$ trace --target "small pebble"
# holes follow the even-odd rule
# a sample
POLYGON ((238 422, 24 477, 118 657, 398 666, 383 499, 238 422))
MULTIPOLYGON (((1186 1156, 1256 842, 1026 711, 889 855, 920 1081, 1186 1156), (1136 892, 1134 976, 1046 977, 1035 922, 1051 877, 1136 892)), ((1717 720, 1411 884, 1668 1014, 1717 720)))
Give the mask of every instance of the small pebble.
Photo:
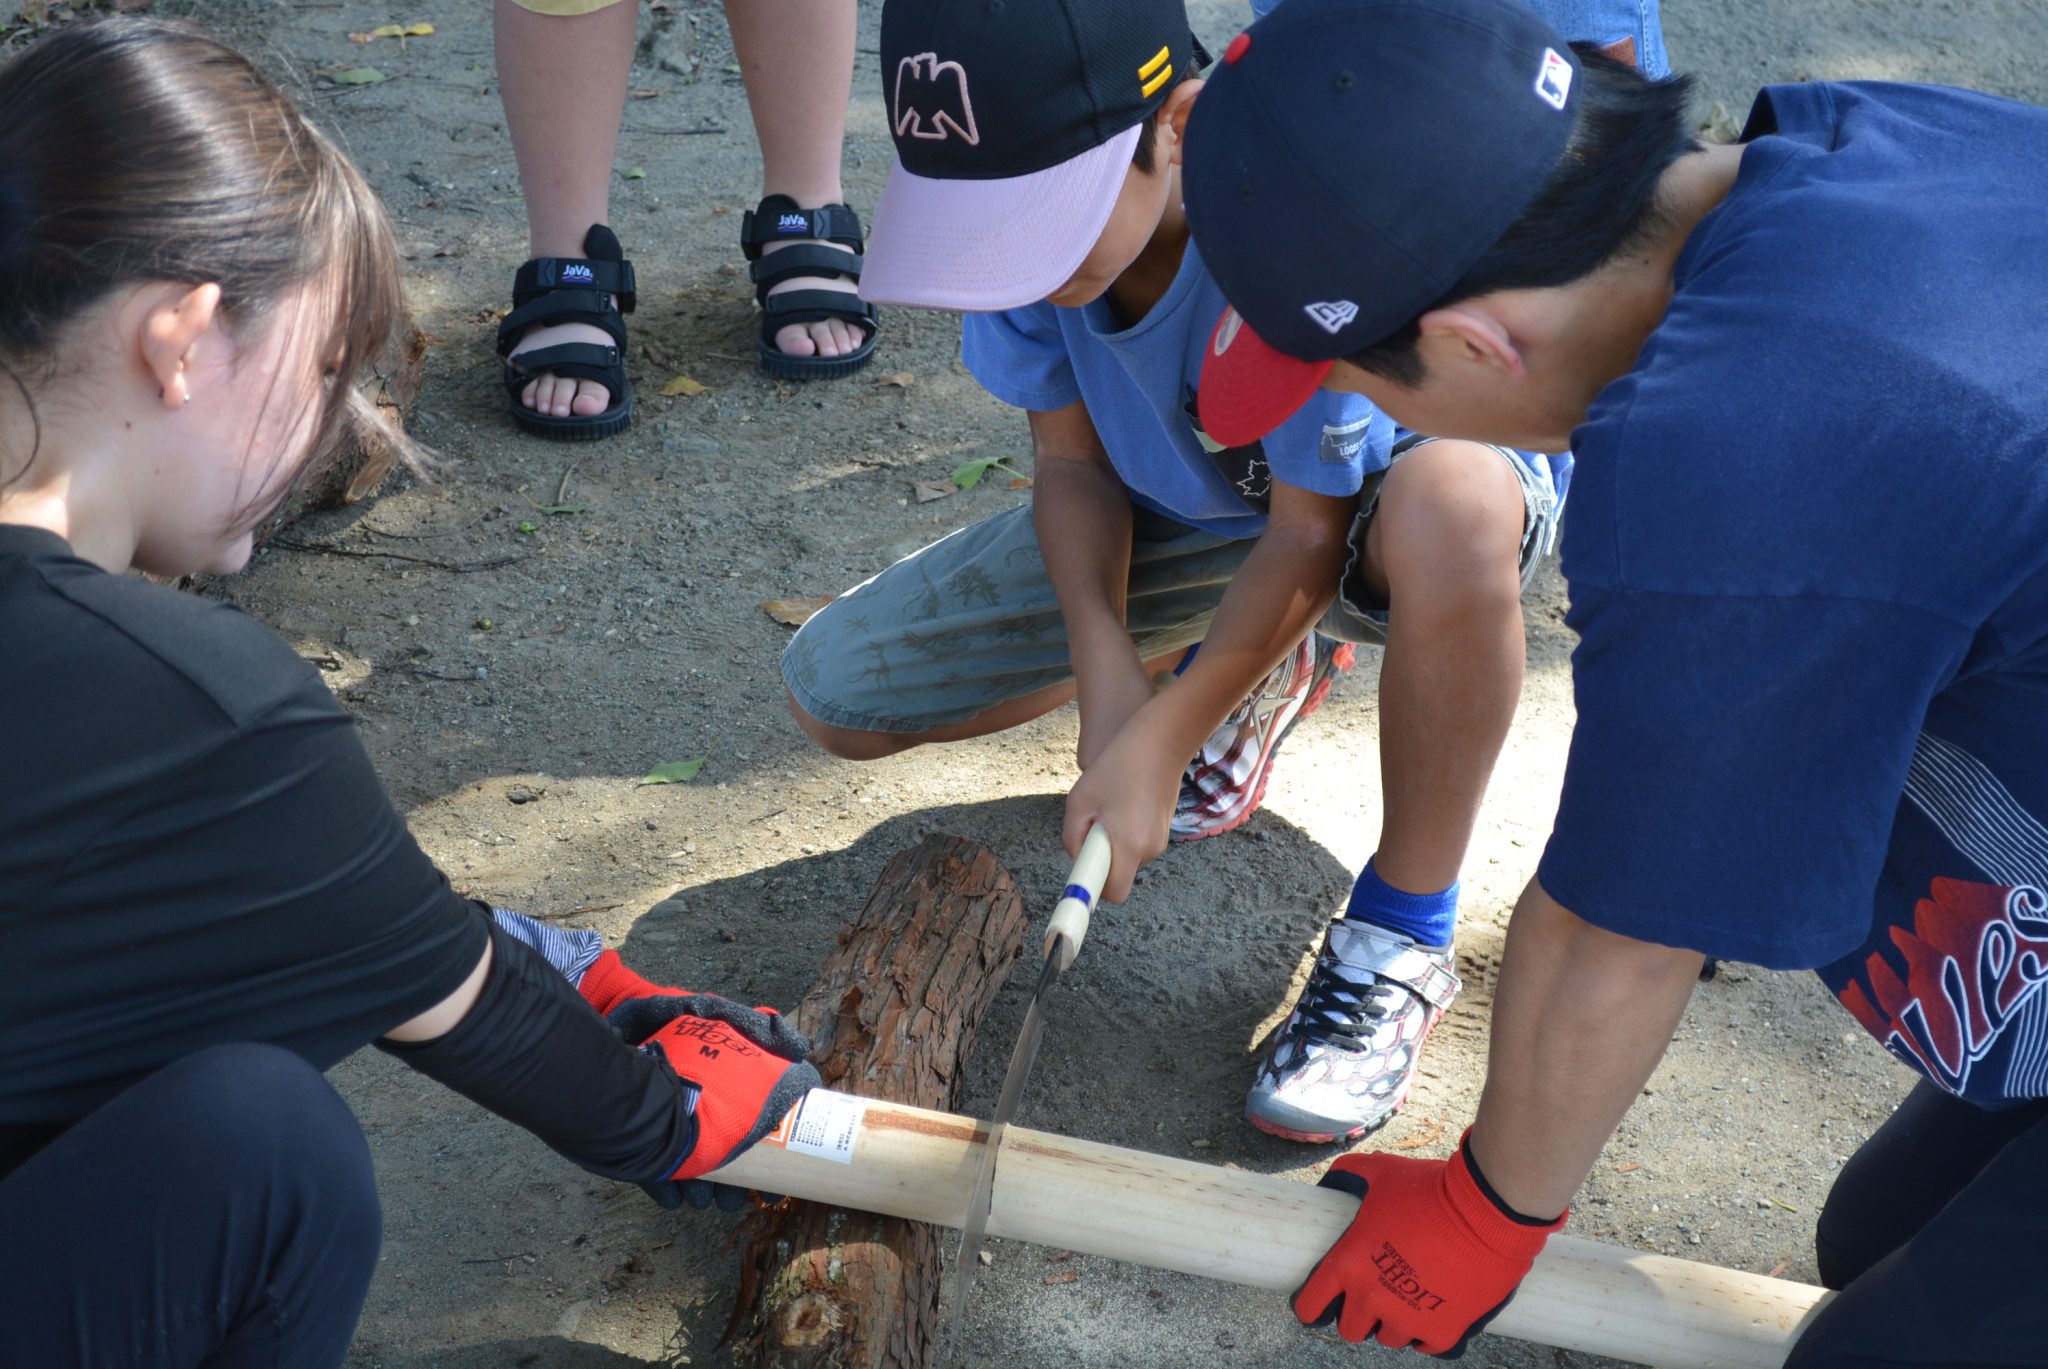
POLYGON ((737 934, 728 928, 719 928, 716 934, 719 941, 726 943, 735 943, 738 939, 737 934))
POLYGON ((985 1249, 978 1252, 978 1259, 981 1265, 985 1267, 992 1266, 994 1261, 991 1253, 985 1249))
POLYGON ((533 790, 523 785, 516 785, 509 789, 506 796, 509 802, 515 805, 523 805, 535 801, 538 796, 533 790))
POLYGON ((1195 1139, 1190 1141, 1191 1148, 1199 1150, 1205 1150, 1213 1147, 1213 1141, 1206 1139, 1195 1139))

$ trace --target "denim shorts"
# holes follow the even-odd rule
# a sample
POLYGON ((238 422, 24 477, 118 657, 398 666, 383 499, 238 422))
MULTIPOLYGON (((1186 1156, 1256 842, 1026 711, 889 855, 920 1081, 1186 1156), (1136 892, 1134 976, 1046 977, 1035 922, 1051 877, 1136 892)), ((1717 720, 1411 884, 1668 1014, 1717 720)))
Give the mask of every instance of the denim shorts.
MULTIPOLYGON (((781 657, 784 681, 801 708, 824 723, 860 732, 907 733, 967 721, 997 704, 1073 679, 1064 620, 1048 577, 1027 504, 1001 513, 943 537, 848 591, 804 623, 781 657)), ((1239 565, 1256 543, 1194 529, 1135 507, 1126 624, 1141 659, 1150 661, 1201 642, 1239 565)), ((1366 590, 1362 568, 1366 531, 1376 511, 1384 471, 1367 478, 1349 536, 1351 550, 1335 599, 1316 629, 1329 637, 1356 643, 1384 643, 1387 612, 1366 590)), ((1517 473, 1526 508, 1520 558, 1524 585, 1554 541, 1559 509, 1547 466, 1513 449, 1495 448, 1517 473)), ((1395 460, 1431 439, 1412 437, 1396 448, 1395 460)))

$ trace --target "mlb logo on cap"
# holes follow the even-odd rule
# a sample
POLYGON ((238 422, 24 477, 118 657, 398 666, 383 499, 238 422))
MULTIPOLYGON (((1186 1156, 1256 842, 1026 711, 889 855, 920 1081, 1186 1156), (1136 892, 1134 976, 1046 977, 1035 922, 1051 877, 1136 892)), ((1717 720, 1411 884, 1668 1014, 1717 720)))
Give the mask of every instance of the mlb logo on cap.
POLYGON ((1563 111, 1568 100, 1574 69, 1554 48, 1546 48, 1541 69, 1535 84, 1536 93, 1556 110, 1563 111))

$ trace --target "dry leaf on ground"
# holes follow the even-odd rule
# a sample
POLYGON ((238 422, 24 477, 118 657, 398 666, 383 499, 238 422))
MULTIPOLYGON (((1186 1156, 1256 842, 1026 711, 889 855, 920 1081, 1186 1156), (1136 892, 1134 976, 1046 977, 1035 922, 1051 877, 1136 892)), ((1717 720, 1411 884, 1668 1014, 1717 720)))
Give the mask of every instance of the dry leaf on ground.
POLYGON ((838 596, 820 595, 767 600, 760 603, 761 609, 777 622, 792 627, 800 626, 838 596))
POLYGON ((907 389, 916 383, 914 373, 907 371, 899 371, 875 376, 874 384, 878 386, 890 386, 907 389))
POLYGON ((921 480, 912 482, 917 504, 953 496, 957 491, 957 487, 949 483, 921 480))
POLYGON ((709 388, 685 374, 678 374, 660 388, 660 394, 669 397, 702 395, 709 388))

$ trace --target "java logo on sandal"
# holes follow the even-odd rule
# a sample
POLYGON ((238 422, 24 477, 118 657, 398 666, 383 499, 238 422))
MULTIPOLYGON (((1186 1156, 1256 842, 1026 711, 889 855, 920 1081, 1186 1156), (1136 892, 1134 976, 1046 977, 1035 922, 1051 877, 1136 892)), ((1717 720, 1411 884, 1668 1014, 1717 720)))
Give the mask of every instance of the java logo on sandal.
POLYGON ((595 284, 594 270, 586 263, 565 263, 561 269, 561 281, 565 284, 595 284))
POLYGON ((778 219, 777 232, 795 232, 809 235, 810 223, 808 215, 801 213, 782 213, 778 219))

